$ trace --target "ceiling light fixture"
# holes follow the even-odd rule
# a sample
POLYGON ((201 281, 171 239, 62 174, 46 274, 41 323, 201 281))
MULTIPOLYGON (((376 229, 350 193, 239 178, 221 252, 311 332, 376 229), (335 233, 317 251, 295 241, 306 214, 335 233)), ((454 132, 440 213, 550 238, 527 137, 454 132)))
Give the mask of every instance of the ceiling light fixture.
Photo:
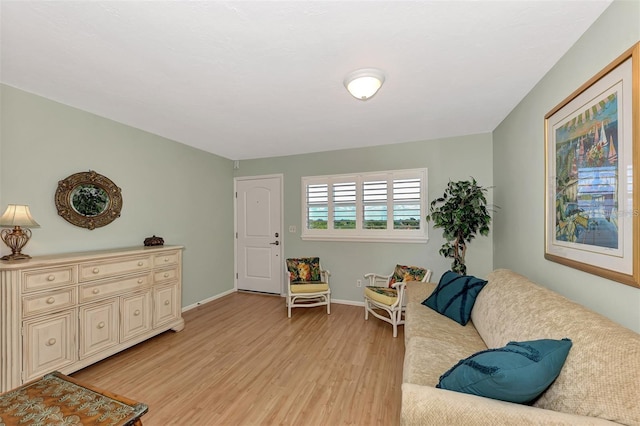
POLYGON ((360 100, 367 100, 376 94, 386 79, 381 70, 371 68, 355 70, 347 75, 344 81, 344 84, 348 91, 356 98, 360 100))

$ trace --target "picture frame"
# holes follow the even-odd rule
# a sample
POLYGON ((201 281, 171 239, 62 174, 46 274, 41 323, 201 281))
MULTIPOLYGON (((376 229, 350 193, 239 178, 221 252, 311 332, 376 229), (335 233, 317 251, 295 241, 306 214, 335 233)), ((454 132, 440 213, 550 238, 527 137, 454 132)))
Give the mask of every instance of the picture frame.
POLYGON ((640 43, 636 43, 545 115, 545 259, 632 286, 640 287, 640 189, 637 178, 640 169, 640 43))
POLYGON ((121 189, 105 176, 91 170, 87 172, 81 172, 73 174, 58 182, 55 198, 55 202, 58 214, 70 223, 76 226, 86 228, 90 230, 107 225, 120 216, 122 205, 122 198, 121 189))

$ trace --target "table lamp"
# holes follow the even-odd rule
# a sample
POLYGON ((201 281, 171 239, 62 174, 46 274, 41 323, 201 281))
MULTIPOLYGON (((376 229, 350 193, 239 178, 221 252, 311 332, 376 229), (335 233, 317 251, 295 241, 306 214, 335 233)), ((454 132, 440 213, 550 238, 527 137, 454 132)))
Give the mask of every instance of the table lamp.
POLYGON ((32 218, 28 206, 24 205, 17 205, 9 204, 5 212, 0 218, 0 227, 14 229, 2 229, 0 235, 5 244, 12 250, 12 254, 1 257, 0 259, 11 261, 27 259, 31 258, 31 256, 21 253, 22 248, 27 244, 32 234, 30 228, 38 228, 39 224, 32 218), (28 227, 23 229, 22 227, 28 227))

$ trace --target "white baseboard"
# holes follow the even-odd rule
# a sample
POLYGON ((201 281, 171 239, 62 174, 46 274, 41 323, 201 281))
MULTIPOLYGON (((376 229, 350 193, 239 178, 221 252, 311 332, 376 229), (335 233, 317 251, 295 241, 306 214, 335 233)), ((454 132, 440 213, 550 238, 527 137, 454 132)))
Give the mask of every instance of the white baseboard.
MULTIPOLYGON (((182 308, 182 313, 192 309, 225 296, 233 293, 238 291, 235 289, 231 289, 219 294, 187 306, 182 308)), ((348 305, 364 307, 364 302, 338 299, 331 298, 331 303, 348 305)), ((285 295, 280 296, 284 297, 285 295)))
POLYGON ((364 307, 364 302, 358 301, 343 300, 339 299, 333 299, 332 297, 331 302, 332 303, 357 306, 364 307))
MULTIPOLYGON (((331 303, 348 305, 364 307, 364 302, 356 301, 345 300, 341 299, 337 299, 331 298, 331 303)), ((286 298, 286 295, 281 296, 286 298)))
POLYGON ((190 305, 186 306, 182 308, 182 312, 186 312, 187 311, 195 308, 199 306, 215 300, 225 296, 233 293, 237 291, 235 289, 231 289, 219 294, 203 300, 190 305))

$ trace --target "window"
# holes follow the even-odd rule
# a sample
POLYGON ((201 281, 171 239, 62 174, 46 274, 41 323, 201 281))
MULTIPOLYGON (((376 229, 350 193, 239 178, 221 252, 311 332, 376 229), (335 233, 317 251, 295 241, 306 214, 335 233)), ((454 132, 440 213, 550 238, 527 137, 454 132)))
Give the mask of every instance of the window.
POLYGON ((426 207, 427 169, 412 169, 345 175, 302 177, 303 223, 302 239, 310 240, 379 241, 418 242, 428 241, 425 221, 426 207))

